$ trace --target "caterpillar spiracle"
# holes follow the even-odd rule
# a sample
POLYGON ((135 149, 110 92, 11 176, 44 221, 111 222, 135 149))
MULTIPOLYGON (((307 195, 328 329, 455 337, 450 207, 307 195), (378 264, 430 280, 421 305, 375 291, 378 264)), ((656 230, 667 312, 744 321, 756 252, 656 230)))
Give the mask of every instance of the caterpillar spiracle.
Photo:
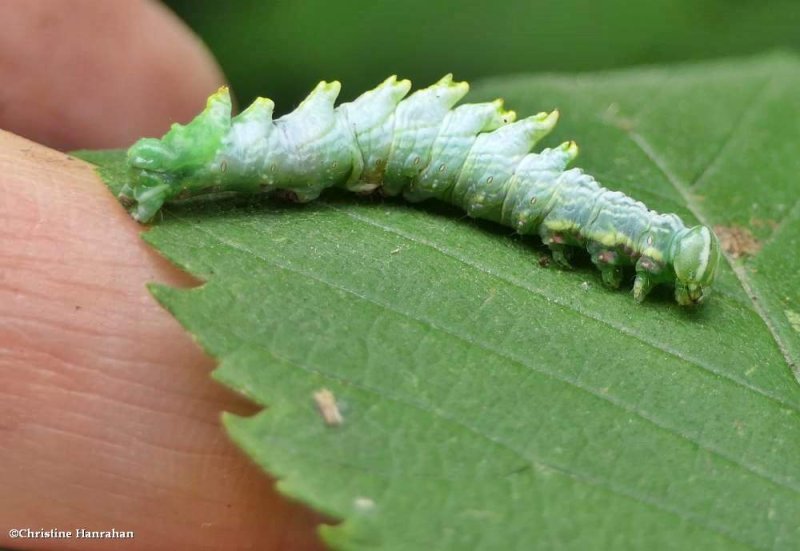
POLYGON ((210 97, 205 110, 185 126, 176 124, 160 139, 142 138, 127 151, 130 179, 119 195, 136 220, 148 223, 166 202, 209 192, 278 193, 299 202, 313 201, 326 188, 337 187, 356 192, 380 191, 387 196, 400 195, 413 202, 434 198, 459 206, 472 217, 490 220, 515 229, 520 234, 538 234, 558 264, 569 268, 573 247, 585 247, 607 286, 619 288, 626 265, 635 267, 634 298, 641 302, 656 284, 672 284, 679 305, 699 304, 706 297, 714 279, 720 256, 719 241, 710 228, 700 225, 688 228, 676 214, 659 214, 620 192, 604 189, 593 177, 576 168, 566 169, 578 152, 574 141, 533 153, 532 147, 554 127, 559 112, 543 113, 517 120, 514 112, 505 110, 501 101, 454 106, 469 91, 467 82, 455 82, 449 74, 436 83, 407 97, 411 83, 393 76, 351 102, 333 106, 340 90, 340 82, 321 82, 293 112, 273 121, 273 101, 260 97, 242 113, 232 118, 229 92, 224 87, 210 97))

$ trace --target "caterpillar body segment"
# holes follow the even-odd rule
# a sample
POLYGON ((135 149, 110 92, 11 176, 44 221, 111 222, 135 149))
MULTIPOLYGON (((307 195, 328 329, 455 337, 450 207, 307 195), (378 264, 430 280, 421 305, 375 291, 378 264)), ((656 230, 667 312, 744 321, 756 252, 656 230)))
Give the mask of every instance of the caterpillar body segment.
POLYGON ((505 110, 501 101, 455 106, 468 91, 468 85, 446 76, 434 85, 410 94, 410 82, 392 77, 351 102, 334 106, 341 87, 338 82, 321 82, 293 112, 273 121, 274 104, 263 97, 232 119, 229 92, 224 87, 210 97, 206 109, 186 126, 175 124, 162 139, 144 138, 128 149, 130 180, 119 195, 137 221, 149 222, 166 202, 209 192, 281 193, 303 203, 315 199, 327 188, 336 187, 363 193, 380 188, 385 195, 400 195, 413 202, 434 198, 459 206, 472 217, 490 220, 515 229, 520 234, 537 234, 552 251, 555 262, 568 267, 574 247, 586 247, 605 284, 615 288, 621 285, 626 265, 635 268, 634 298, 641 302, 656 284, 673 284, 677 303, 690 306, 704 300, 714 279, 720 256, 719 240, 707 226, 686 227, 677 215, 657 213, 620 192, 608 190, 580 169, 568 167, 578 153, 574 141, 532 153, 533 147, 556 126, 558 111, 517 119, 515 112, 505 110))

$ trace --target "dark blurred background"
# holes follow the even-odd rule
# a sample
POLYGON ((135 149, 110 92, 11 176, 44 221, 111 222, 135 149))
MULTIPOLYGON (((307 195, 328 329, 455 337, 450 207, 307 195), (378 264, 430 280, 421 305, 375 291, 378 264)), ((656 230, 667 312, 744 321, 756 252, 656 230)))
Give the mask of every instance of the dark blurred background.
POLYGON ((449 71, 466 80, 507 73, 585 71, 648 64, 749 54, 767 50, 800 48, 800 1, 794 0, 467 0, 457 1, 413 0, 192 0, 166 0, 167 4, 203 38, 220 62, 242 106, 261 94, 275 99, 279 112, 289 111, 320 79, 338 79, 344 84, 342 99, 352 98, 392 74, 410 78, 418 85, 430 83, 449 71))

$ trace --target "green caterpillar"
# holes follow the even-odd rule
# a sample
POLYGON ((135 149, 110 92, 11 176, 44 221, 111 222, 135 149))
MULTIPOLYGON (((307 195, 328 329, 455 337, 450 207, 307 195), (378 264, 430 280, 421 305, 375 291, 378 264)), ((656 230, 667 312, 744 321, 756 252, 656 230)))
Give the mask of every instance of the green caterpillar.
POLYGON ((502 101, 454 106, 468 92, 468 85, 448 75, 435 84, 407 96, 411 83, 393 76, 352 102, 333 107, 340 90, 339 82, 321 82, 292 113, 273 121, 273 101, 260 97, 240 115, 231 118, 231 100, 225 87, 210 97, 206 109, 185 127, 177 124, 161 139, 142 138, 128 150, 130 181, 119 194, 137 221, 149 222, 165 202, 210 192, 279 193, 300 202, 313 201, 325 188, 338 187, 359 193, 379 189, 388 196, 400 195, 413 202, 434 198, 459 206, 472 217, 491 220, 515 229, 519 234, 539 234, 558 264, 568 267, 572 247, 586 247, 605 284, 616 289, 621 284, 624 266, 635 266, 634 298, 641 302, 656 284, 674 284, 676 301, 682 305, 698 304, 705 298, 714 279, 720 256, 719 240, 707 226, 686 227, 676 214, 659 214, 619 192, 607 190, 579 169, 566 169, 578 153, 574 141, 536 153, 529 152, 555 125, 559 112, 541 113, 515 122, 515 112, 503 110, 502 101))

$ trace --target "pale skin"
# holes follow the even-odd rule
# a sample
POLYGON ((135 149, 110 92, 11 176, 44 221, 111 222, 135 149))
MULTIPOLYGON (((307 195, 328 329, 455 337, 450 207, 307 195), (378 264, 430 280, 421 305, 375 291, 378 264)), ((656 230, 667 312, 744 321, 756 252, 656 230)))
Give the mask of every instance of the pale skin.
POLYGON ((144 287, 151 280, 184 287, 197 283, 154 253, 139 237, 142 227, 132 220, 88 165, 35 142, 64 149, 126 146, 141 135, 162 133, 171 121, 189 119, 224 78, 203 46, 172 15, 151 2, 107 3, 87 1, 59 2, 18 2, 0 10, 0 126, 34 140, 0 132, 0 394, 0 547, 38 549, 283 549, 300 550, 323 549, 314 531, 323 518, 277 494, 273 482, 228 440, 218 420, 221 410, 250 414, 255 408, 207 377, 214 365, 169 314, 158 306, 144 287), (135 530, 134 541, 10 540, 8 528, 115 529, 135 530), (148 32, 130 32, 132 20, 148 32), (14 51, 13 64, 1 56, 14 51))

